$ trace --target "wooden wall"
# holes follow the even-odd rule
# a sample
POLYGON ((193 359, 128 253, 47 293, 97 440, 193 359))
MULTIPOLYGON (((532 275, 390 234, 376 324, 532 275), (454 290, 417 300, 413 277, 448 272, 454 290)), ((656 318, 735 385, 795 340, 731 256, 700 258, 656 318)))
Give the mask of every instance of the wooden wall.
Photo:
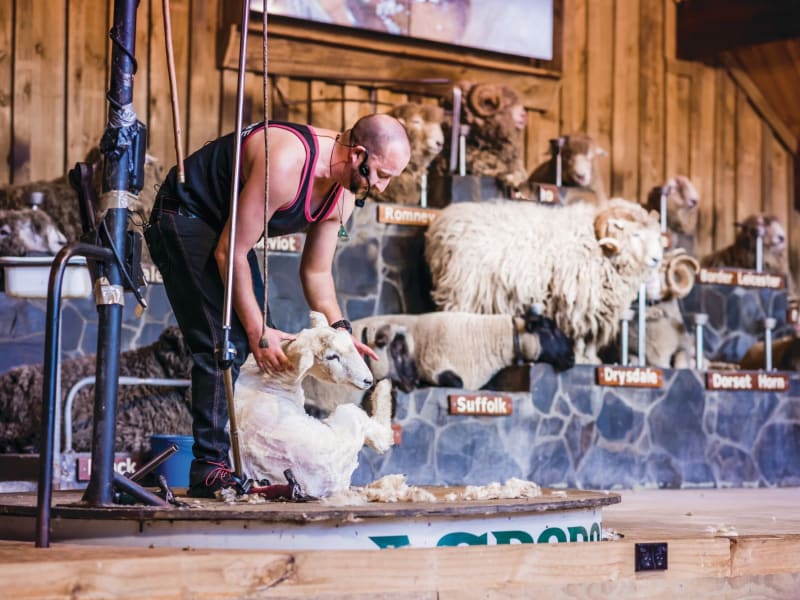
MULTIPOLYGON (((545 157, 549 137, 583 129, 600 140, 610 153, 603 170, 612 194, 642 200, 650 187, 675 174, 688 174, 701 193, 699 255, 732 242, 734 221, 760 210, 776 213, 788 227, 795 276, 800 264, 800 214, 794 210, 791 142, 769 121, 748 87, 727 68, 675 59, 675 6, 673 0, 563 0, 563 53, 560 74, 523 66, 517 61, 484 60, 472 53, 447 54, 424 46, 400 46, 395 42, 349 36, 350 49, 325 39, 313 44, 314 27, 300 32, 270 27, 270 72, 273 78, 272 114, 340 129, 362 114, 408 98, 432 101, 451 86, 381 86, 347 78, 356 76, 410 79, 435 76, 482 78, 509 82, 522 91, 529 113, 525 158, 530 169, 545 157)), ((114 2, 98 0, 0 0, 0 173, 0 184, 58 177, 100 139, 106 117, 105 95, 110 47, 108 36, 114 2)), ((217 39, 224 0, 170 0, 184 143, 188 152, 234 126, 236 72, 220 68, 217 39)), ((150 131, 149 152, 170 165, 173 161, 172 123, 160 1, 140 0, 136 48, 139 67, 135 82, 135 109, 150 131)), ((257 34, 251 39, 245 121, 261 118, 262 78, 255 72, 261 59, 257 34)))

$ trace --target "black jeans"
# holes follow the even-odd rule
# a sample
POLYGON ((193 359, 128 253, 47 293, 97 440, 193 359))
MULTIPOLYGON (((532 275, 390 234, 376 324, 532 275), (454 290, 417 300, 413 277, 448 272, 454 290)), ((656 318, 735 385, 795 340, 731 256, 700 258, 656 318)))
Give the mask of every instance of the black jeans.
MULTIPOLYGON (((220 234, 200 218, 181 211, 161 210, 157 201, 145 234, 151 256, 163 277, 165 289, 179 326, 192 353, 194 363, 191 375, 192 386, 193 452, 196 461, 228 462, 230 443, 226 428, 228 421, 228 410, 222 371, 217 364, 215 351, 222 341, 222 330, 224 295, 224 284, 213 254, 220 234)), ((230 339, 236 350, 232 373, 235 382, 241 366, 249 354, 248 341, 243 327, 236 314, 232 312, 230 339)), ((264 287, 255 252, 251 250, 248 256, 255 292, 261 306, 264 293, 264 287)))

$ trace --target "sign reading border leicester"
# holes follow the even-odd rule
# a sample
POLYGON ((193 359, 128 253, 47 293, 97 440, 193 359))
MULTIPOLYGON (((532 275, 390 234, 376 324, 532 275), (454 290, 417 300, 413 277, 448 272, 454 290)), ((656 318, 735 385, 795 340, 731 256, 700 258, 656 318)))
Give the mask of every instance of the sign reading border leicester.
POLYGON ((377 219, 379 223, 419 226, 426 227, 433 221, 440 211, 439 209, 379 204, 377 219))
POLYGON ((711 371, 706 373, 706 389, 712 390, 735 391, 758 391, 781 392, 787 391, 789 387, 789 377, 788 373, 757 371, 711 371))
POLYGON ((602 366, 596 368, 597 384, 605 386, 651 388, 661 388, 663 385, 663 371, 659 368, 654 368, 607 366, 602 366))
POLYGON ((699 272, 697 282, 704 284, 727 285, 754 288, 781 289, 785 287, 784 277, 780 275, 750 270, 722 268, 703 268, 699 272))
POLYGON ((513 405, 512 398, 507 395, 478 395, 452 394, 448 395, 449 407, 449 414, 454 415, 491 416, 506 416, 513 414, 513 405))

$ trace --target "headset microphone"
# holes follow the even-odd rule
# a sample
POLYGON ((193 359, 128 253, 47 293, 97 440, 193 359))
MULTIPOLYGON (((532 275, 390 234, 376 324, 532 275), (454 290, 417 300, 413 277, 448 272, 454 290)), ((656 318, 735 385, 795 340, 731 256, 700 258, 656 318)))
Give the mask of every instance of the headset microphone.
POLYGON ((364 152, 364 158, 358 169, 359 173, 367 180, 367 190, 363 196, 355 200, 355 205, 359 207, 363 207, 366 199, 369 196, 371 189, 370 172, 368 163, 369 154, 365 147, 364 152))

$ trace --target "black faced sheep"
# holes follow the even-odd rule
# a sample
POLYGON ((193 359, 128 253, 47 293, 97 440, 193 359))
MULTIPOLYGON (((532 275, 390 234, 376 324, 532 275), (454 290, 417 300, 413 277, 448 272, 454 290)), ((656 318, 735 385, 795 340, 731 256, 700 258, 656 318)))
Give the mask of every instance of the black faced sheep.
POLYGON ((641 285, 660 264, 663 252, 657 214, 649 214, 640 205, 614 198, 603 211, 584 203, 563 207, 550 207, 532 203, 507 201, 479 203, 462 203, 445 208, 430 225, 426 234, 425 256, 430 268, 433 283, 432 298, 440 310, 495 314, 511 314, 520 306, 543 304, 544 311, 575 344, 576 362, 598 363, 597 349, 610 343, 616 336, 621 316, 635 298, 641 285))
POLYGON ((353 322, 354 329, 371 330, 383 328, 388 324, 407 328, 414 341, 414 357, 421 382, 433 385, 476 390, 482 387, 500 370, 518 362, 548 362, 558 370, 570 369, 574 364, 572 342, 559 330, 551 319, 528 311, 524 316, 473 314, 457 312, 436 312, 417 315, 380 315, 353 322))
MULTIPOLYGON (((525 181, 527 175, 523 163, 524 152, 523 147, 524 130, 527 124, 527 113, 515 91, 505 85, 482 83, 476 84, 462 83, 461 123, 469 128, 466 137, 466 174, 495 177, 503 186, 516 189, 525 181)), ((445 137, 444 151, 434 160, 433 167, 438 174, 449 173, 449 161, 452 123, 445 122, 443 126, 445 137)))
POLYGON ((427 174, 428 168, 433 159, 441 152, 444 142, 444 136, 442 127, 443 109, 437 105, 412 103, 395 106, 389 113, 402 122, 405 127, 411 147, 411 157, 409 163, 401 174, 393 178, 383 192, 373 189, 372 196, 375 200, 409 205, 419 204, 421 191, 421 176, 427 174))
POLYGON ((9 256, 16 257, 42 255, 55 255, 66 244, 67 240, 54 221, 43 209, 29 209, 0 210, 0 256, 9 256))
MULTIPOLYGON (((406 392, 411 391, 416 386, 418 377, 414 355, 415 344, 406 327, 389 323, 376 328, 359 327, 357 320, 353 325, 353 334, 365 344, 371 347, 378 356, 378 360, 364 358, 375 380, 389 379, 395 387, 406 392)), ((359 390, 348 391, 340 386, 335 386, 321 381, 312 376, 304 379, 302 383, 306 398, 306 409, 308 413, 320 417, 331 413, 339 404, 346 403, 361 404, 366 393, 359 390)))
POLYGON ((256 480, 282 481, 284 471, 289 468, 305 494, 317 497, 324 497, 349 488, 351 476, 358 464, 358 455, 365 442, 379 452, 386 452, 394 442, 391 424, 391 384, 385 379, 376 386, 373 399, 376 412, 371 418, 359 406, 344 404, 337 407, 331 416, 321 421, 306 414, 302 379, 308 375, 329 383, 365 390, 373 384, 372 374, 356 349, 351 337, 347 332, 330 328, 323 314, 311 312, 311 327, 298 333, 294 340, 284 342, 283 346, 293 369, 280 372, 262 372, 251 357, 242 366, 235 393, 235 402, 244 471, 256 480))
MULTIPOLYGON (((574 133, 559 139, 561 146, 560 150, 562 175, 561 185, 568 188, 573 187, 583 188, 593 194, 587 194, 580 190, 568 193, 564 200, 565 205, 584 200, 601 207, 607 203, 608 199, 603 180, 598 167, 599 158, 607 155, 606 151, 597 144, 593 138, 585 134, 574 133)), ((535 168, 520 189, 520 194, 524 197, 529 197, 531 193, 531 183, 556 183, 556 158, 554 156, 535 168)))
MULTIPOLYGON (((188 389, 147 386, 119 386, 115 450, 136 452, 149 450, 151 435, 155 433, 190 434, 191 430, 190 402, 188 389)), ((42 365, 28 365, 13 369, 0 376, 0 452, 34 452, 38 450, 43 386, 42 365)), ((120 358, 120 375, 138 377, 178 379, 188 379, 192 364, 191 354, 176 326, 164 330, 156 343, 139 349, 123 352, 120 358)), ((94 398, 94 385, 82 389, 75 397, 73 411, 73 451, 88 451, 91 447, 94 398)), ((77 381, 96 373, 96 358, 92 355, 62 362, 61 388, 64 397, 77 381)))
POLYGON ((763 237, 763 272, 781 275, 785 277, 790 295, 794 293, 794 283, 789 266, 787 246, 788 239, 784 227, 775 216, 763 214, 753 214, 741 222, 736 223, 737 232, 734 243, 703 257, 700 262, 701 267, 725 267, 747 269, 756 269, 757 239, 760 233, 763 237))
MULTIPOLYGON (((663 368, 690 368, 693 351, 693 341, 686 329, 678 300, 687 296, 693 287, 699 267, 697 260, 689 255, 681 248, 666 253, 661 267, 658 273, 654 274, 656 285, 648 286, 647 294, 645 346, 647 365, 663 368)), ((634 318, 629 331, 629 347, 633 349, 638 347, 638 321, 634 318)), ((632 364, 642 364, 636 356, 632 356, 632 364)))

